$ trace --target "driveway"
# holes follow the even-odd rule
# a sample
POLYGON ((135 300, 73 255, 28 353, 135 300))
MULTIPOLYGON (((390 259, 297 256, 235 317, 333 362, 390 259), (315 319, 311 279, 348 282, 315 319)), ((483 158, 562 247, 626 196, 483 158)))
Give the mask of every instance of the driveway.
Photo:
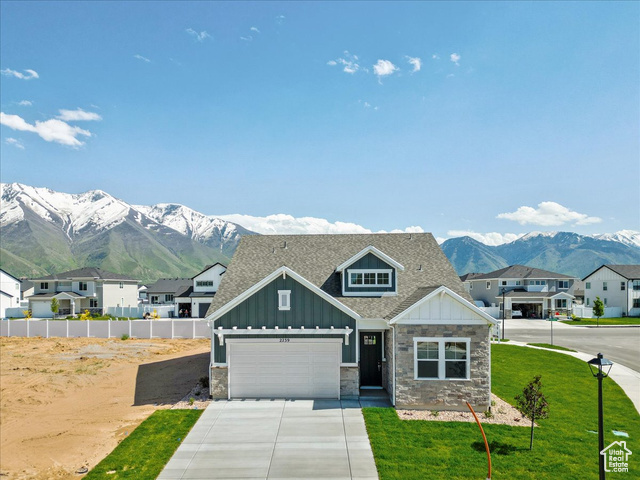
POLYGON ((315 478, 348 479, 378 479, 377 473, 359 402, 331 400, 268 400, 249 400, 215 401, 210 404, 159 476, 158 480, 177 479, 310 479, 315 478))
MULTIPOLYGON (((604 326, 599 328, 567 325, 560 322, 553 322, 553 344, 570 348, 590 354, 594 357, 600 352, 607 358, 616 363, 621 364, 640 373, 640 327, 604 326)), ((507 319, 505 327, 505 338, 530 343, 550 343, 550 322, 545 320, 533 320, 507 319)))

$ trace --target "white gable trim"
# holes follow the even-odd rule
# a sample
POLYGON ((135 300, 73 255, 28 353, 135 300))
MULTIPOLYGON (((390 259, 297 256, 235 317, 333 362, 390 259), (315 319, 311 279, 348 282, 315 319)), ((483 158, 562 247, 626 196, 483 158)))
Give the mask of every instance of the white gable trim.
POLYGON ((396 323, 406 314, 412 310, 429 301, 438 295, 442 296, 447 295, 483 319, 488 323, 492 325, 497 325, 498 321, 468 301, 445 286, 441 286, 418 301, 390 320, 388 324, 392 325, 396 323))
POLYGON ((286 266, 279 268, 259 282, 254 285, 214 312, 205 318, 213 329, 213 322, 220 317, 234 308, 242 302, 274 280, 281 275, 284 277, 289 276, 301 284, 309 289, 332 305, 356 320, 361 319, 361 316, 303 277, 286 266))
POLYGON ((207 272, 211 269, 218 265, 222 266, 226 272, 227 267, 221 263, 220 262, 216 262, 216 263, 203 270, 197 274, 193 277, 192 276, 192 280, 194 280, 201 275, 207 272))
POLYGON ((336 268, 336 272, 341 272, 348 267, 369 253, 373 254, 385 262, 403 272, 405 267, 375 247, 370 245, 340 265, 336 268))

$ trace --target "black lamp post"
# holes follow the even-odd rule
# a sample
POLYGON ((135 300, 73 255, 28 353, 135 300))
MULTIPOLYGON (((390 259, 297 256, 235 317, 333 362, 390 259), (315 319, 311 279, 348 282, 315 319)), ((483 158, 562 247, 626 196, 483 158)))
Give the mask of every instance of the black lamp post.
POLYGON ((503 287, 502 290, 502 336, 502 341, 504 341, 505 318, 505 294, 506 288, 503 287))
POLYGON ((601 453, 604 448, 603 408, 602 379, 608 376, 610 370, 613 364, 610 360, 604 358, 602 354, 598 353, 596 358, 594 358, 587 362, 592 373, 598 380, 598 424, 599 446, 598 454, 599 458, 599 480, 605 480, 605 458, 601 453))

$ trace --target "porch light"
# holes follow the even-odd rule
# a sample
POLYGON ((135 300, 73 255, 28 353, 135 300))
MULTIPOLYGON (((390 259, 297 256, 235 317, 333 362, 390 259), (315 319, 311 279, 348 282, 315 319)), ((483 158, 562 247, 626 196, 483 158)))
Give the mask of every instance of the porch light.
POLYGON ((592 375, 598 379, 598 425, 599 447, 598 451, 599 463, 599 480, 605 480, 605 458, 601 453, 604 449, 603 406, 602 379, 608 376, 613 364, 610 360, 604 358, 602 354, 598 353, 596 358, 594 358, 587 362, 591 371, 592 375))

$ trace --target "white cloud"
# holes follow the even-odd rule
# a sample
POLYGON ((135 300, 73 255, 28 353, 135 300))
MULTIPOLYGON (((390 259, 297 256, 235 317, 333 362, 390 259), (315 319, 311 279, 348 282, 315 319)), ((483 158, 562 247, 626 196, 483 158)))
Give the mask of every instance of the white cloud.
POLYGON ((499 219, 505 219, 515 221, 521 225, 558 226, 568 223, 573 223, 574 226, 579 225, 588 225, 601 222, 603 220, 598 217, 593 217, 573 211, 555 202, 540 202, 537 209, 529 206, 521 206, 515 212, 507 213, 502 213, 496 216, 499 219))
POLYGON ((151 61, 150 59, 143 56, 139 54, 136 54, 132 56, 137 59, 138 59, 147 63, 151 63, 151 61))
POLYGON ((16 78, 25 80, 36 79, 40 77, 37 72, 31 69, 25 69, 23 73, 7 68, 0 71, 3 75, 8 76, 12 76, 16 78))
POLYGON ((450 60, 457 66, 459 66, 459 62, 461 58, 461 56, 460 55, 456 53, 452 53, 450 56, 450 60))
POLYGON ((19 102, 18 101, 18 105, 23 106, 32 106, 33 104, 33 102, 28 100, 23 100, 19 102))
POLYGON ((451 230, 446 233, 451 237, 459 237, 468 236, 486 245, 493 246, 501 245, 507 243, 514 241, 523 236, 523 234, 506 233, 502 234, 497 232, 481 233, 471 231, 459 230, 451 230))
POLYGON ((21 141, 17 139, 10 137, 8 137, 5 141, 6 144, 15 146, 16 147, 20 149, 24 150, 25 148, 21 141))
POLYGON ((253 39, 254 38, 250 35, 246 36, 241 36, 240 39, 247 42, 251 42, 253 39))
POLYGON ((189 35, 193 36, 197 41, 202 42, 206 39, 211 37, 212 36, 205 31, 198 32, 191 28, 189 28, 185 30, 189 35))
POLYGON ((326 65, 335 66, 339 64, 343 66, 343 71, 346 73, 353 74, 360 70, 361 68, 358 62, 358 56, 352 54, 347 51, 344 51, 344 57, 339 58, 335 60, 329 60, 326 65))
MULTIPOLYGON (((285 214, 277 214, 261 217, 239 214, 230 214, 228 215, 215 215, 215 217, 238 224, 248 229, 261 234, 355 234, 374 233, 369 229, 354 223, 335 221, 337 222, 330 222, 326 219, 311 217, 302 217, 298 218, 285 214)), ((419 233, 424 231, 420 226, 412 226, 402 230, 393 230, 392 233, 419 233)))
POLYGON ((373 66, 374 74, 378 76, 379 78, 393 74, 393 73, 399 69, 393 63, 388 60, 379 59, 377 63, 373 66))
POLYGON ((440 58, 441 57, 437 54, 432 54, 431 58, 435 60, 439 60, 440 58))
POLYGON ((257 27, 253 26, 249 29, 252 31, 256 33, 260 33, 260 31, 257 27))
POLYGON ((407 60, 413 67, 413 72, 417 72, 421 70, 421 67, 422 63, 420 58, 416 57, 412 57, 406 56, 407 60))
POLYGON ((99 121, 103 119, 99 114, 92 112, 87 112, 79 108, 75 110, 70 110, 60 109, 59 111, 60 115, 57 118, 64 121, 99 121))
POLYGON ((6 114, 0 111, 0 124, 4 125, 14 130, 31 132, 36 133, 46 141, 58 143, 74 147, 79 147, 85 144, 77 138, 80 135, 90 137, 93 135, 89 131, 70 125, 59 119, 52 119, 44 121, 36 121, 34 125, 29 124, 23 119, 17 115, 6 114))

